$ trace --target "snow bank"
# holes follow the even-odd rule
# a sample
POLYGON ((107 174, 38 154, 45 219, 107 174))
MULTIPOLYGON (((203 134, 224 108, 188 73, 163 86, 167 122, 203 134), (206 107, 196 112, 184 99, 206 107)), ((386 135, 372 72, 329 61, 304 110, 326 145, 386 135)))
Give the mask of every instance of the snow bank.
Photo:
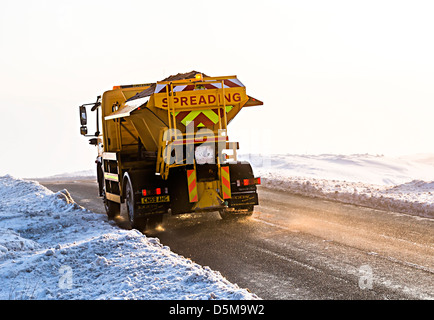
POLYGON ((38 177, 29 177, 29 178, 25 180, 51 181, 60 181, 71 180, 71 179, 75 180, 84 179, 95 178, 96 180, 96 169, 92 170, 86 170, 73 172, 58 174, 50 176, 38 177))
POLYGON ((388 210, 428 217, 434 217, 434 156, 430 155, 416 156, 395 158, 391 157, 368 155, 274 155, 270 156, 248 155, 241 156, 240 158, 251 162, 256 176, 261 176, 263 186, 302 195, 332 200, 379 209, 388 210))
POLYGON ((7 175, 0 178, 0 299, 158 299, 162 300, 179 299, 260 299, 255 295, 231 283, 219 273, 174 253, 167 247, 162 245, 157 238, 150 238, 134 230, 122 230, 108 223, 105 216, 88 211, 76 204, 66 190, 53 193, 36 182, 20 180, 7 175))

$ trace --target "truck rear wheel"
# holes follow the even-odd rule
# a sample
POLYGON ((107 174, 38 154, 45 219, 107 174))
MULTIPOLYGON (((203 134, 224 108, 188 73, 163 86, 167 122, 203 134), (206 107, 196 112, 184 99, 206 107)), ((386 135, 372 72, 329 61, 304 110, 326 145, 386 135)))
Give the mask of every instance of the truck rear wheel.
POLYGON ((143 212, 143 208, 140 212, 138 206, 138 204, 140 199, 136 199, 137 195, 135 194, 135 190, 141 189, 144 184, 144 177, 150 178, 143 172, 129 172, 124 174, 123 186, 125 199, 127 210, 128 218, 132 229, 136 229, 142 232, 153 229, 154 229, 163 223, 163 215, 159 213, 149 213, 143 212))
POLYGON ((129 178, 129 175, 125 175, 125 183, 124 181, 125 189, 125 198, 127 210, 128 218, 133 229, 138 229, 139 231, 143 231, 146 227, 146 219, 141 217, 137 217, 137 207, 135 201, 134 191, 130 176, 129 178))
POLYGON ((120 215, 120 203, 114 202, 107 199, 105 194, 105 190, 104 188, 102 193, 103 195, 103 201, 106 213, 109 219, 113 219, 117 216, 120 215))
POLYGON ((244 219, 250 217, 253 213, 253 206, 245 206, 247 207, 242 207, 235 209, 234 208, 222 209, 219 211, 220 215, 223 220, 237 220, 244 219))

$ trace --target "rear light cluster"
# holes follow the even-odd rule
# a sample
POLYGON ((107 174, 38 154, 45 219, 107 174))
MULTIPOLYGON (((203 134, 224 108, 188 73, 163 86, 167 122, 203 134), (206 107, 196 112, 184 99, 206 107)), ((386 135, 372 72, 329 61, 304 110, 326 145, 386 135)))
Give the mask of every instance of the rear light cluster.
POLYGON ((246 179, 238 180, 236 181, 237 185, 237 187, 243 186, 256 185, 260 185, 261 183, 261 178, 253 178, 251 179, 246 179))
POLYGON ((143 189, 142 191, 142 195, 145 196, 151 196, 156 195, 169 194, 168 189, 166 186, 165 188, 147 189, 143 189))

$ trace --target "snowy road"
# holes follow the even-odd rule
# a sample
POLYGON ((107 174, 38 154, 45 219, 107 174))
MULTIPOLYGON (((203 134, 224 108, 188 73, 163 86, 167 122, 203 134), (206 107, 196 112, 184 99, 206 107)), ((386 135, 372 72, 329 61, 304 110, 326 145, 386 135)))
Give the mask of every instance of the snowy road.
MULTIPOLYGON (((168 246, 175 252, 218 271, 230 281, 250 290, 263 299, 434 299, 434 220, 304 197, 260 187, 260 204, 252 218, 242 222, 221 221, 217 213, 168 217, 163 230, 153 232, 152 236, 158 237, 163 244, 168 246)), ((96 197, 96 184, 92 180, 39 182, 53 191, 67 189, 77 203, 95 212, 103 212, 100 199, 96 197)), ((118 225, 125 227, 121 220, 118 225)))

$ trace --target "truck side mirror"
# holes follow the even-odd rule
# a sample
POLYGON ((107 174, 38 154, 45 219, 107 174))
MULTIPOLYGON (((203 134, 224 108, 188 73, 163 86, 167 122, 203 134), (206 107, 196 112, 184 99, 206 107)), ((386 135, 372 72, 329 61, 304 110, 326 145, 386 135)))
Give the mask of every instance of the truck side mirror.
POLYGON ((98 143, 98 139, 96 138, 93 138, 89 139, 89 144, 92 145, 96 146, 98 143))
POLYGON ((86 126, 87 124, 87 116, 86 107, 84 106, 80 106, 79 110, 80 112, 80 120, 81 126, 86 126))
POLYGON ((86 126, 81 126, 80 129, 80 134, 82 135, 86 135, 88 133, 87 128, 86 126))

